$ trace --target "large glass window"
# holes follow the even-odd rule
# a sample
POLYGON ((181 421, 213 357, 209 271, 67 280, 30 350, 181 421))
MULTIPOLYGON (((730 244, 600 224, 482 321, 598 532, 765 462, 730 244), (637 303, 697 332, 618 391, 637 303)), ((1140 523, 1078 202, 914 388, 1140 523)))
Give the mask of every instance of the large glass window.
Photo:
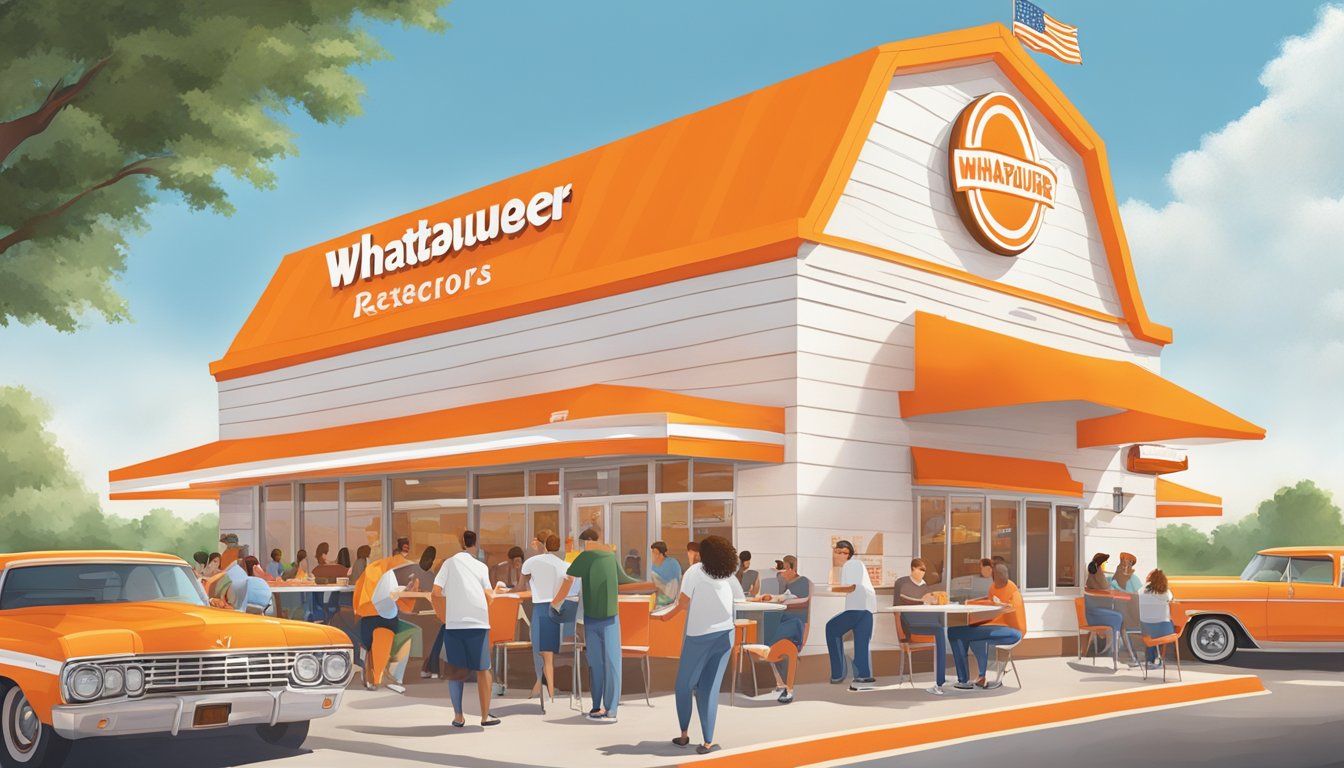
POLYGON ((1018 500, 1000 499, 990 499, 990 557, 997 564, 1001 562, 1009 568, 1009 578, 1016 583, 1020 583, 1018 563, 1018 514, 1019 504, 1018 500))
POLYGON ((619 470, 619 495, 640 495, 648 493, 649 479, 648 468, 646 464, 621 466, 619 470))
MULTIPOLYGON (((552 505, 530 505, 529 510, 532 520, 531 530, 532 536, 541 538, 544 545, 544 536, 552 534, 560 536, 560 514, 559 507, 552 505)), ((525 546, 526 555, 534 554, 525 546)))
POLYGON ((960 497, 954 496, 951 500, 951 517, 949 535, 951 541, 949 570, 951 578, 963 576, 978 576, 980 571, 979 561, 982 557, 984 506, 984 497, 960 497))
POLYGON ((647 534, 648 522, 648 504, 643 502, 613 504, 613 513, 619 517, 619 530, 620 542, 617 552, 622 566, 627 575, 641 580, 645 578, 649 547, 647 534))
POLYGON ((521 547, 526 554, 526 546, 530 537, 526 522, 526 506, 510 504, 508 505, 477 505, 479 525, 478 542, 484 562, 492 568, 507 567, 507 553, 514 546, 521 547))
POLYGON ((674 462, 658 462, 657 467, 657 493, 681 493, 690 491, 689 461, 678 461, 674 462))
POLYGON ((1075 506, 1056 506, 1056 526, 1055 583, 1057 587, 1075 587, 1080 586, 1077 570, 1080 559, 1080 531, 1080 509, 1075 506))
POLYGON ((352 562, 356 559, 360 546, 368 545, 371 551, 370 559, 375 560, 385 556, 382 544, 383 496, 383 481, 379 479, 374 480, 352 481, 345 483, 345 509, 346 545, 349 549, 352 562))
POLYGON ((434 546, 440 559, 452 556, 461 550, 460 535, 468 526, 468 512, 466 504, 466 479, 464 474, 415 478, 399 478, 392 481, 392 539, 407 537, 411 540, 412 552, 418 555, 427 546, 434 546))
POLYGON ((660 509, 659 539, 668 545, 668 555, 679 561, 684 571, 689 565, 686 554, 686 545, 690 540, 689 518, 690 502, 685 501, 661 502, 660 509))
POLYGON ((1050 528, 1051 506, 1050 502, 1026 501, 1025 508, 1026 553, 1025 560, 1025 589, 1050 589, 1050 528))
POLYGON ((946 539, 946 496, 919 496, 918 501, 919 531, 919 543, 918 556, 924 559, 927 567, 926 578, 930 583, 940 583, 944 574, 946 539))
POLYGON ((559 485, 560 470, 544 470, 529 472, 530 484, 530 496, 558 496, 560 492, 559 485))
POLYGON ((262 545, 265 554, 276 548, 282 550, 282 561, 288 562, 294 556, 294 506, 292 486, 288 484, 264 486, 262 515, 264 533, 262 545))
POLYGON ((507 473, 483 475, 475 476, 475 488, 474 499, 480 499, 514 498, 526 496, 523 471, 507 473))
POLYGON ((339 545, 339 531, 338 506, 339 484, 335 481, 334 482, 310 483, 302 485, 302 547, 306 549, 316 565, 316 552, 320 543, 327 544, 326 560, 334 563, 339 545))
POLYGON ((730 492, 734 490, 734 464, 696 460, 692 463, 693 473, 692 490, 697 493, 712 492, 730 492))
POLYGON ((710 535, 717 535, 732 541, 733 537, 733 526, 732 522, 733 502, 729 500, 697 500, 692 503, 693 525, 693 537, 696 541, 710 535))

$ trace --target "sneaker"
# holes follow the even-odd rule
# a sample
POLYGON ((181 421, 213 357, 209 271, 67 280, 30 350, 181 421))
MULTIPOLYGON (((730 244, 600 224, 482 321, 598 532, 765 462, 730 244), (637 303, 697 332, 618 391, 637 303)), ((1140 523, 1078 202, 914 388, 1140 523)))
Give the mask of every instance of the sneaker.
POLYGON ((427 671, 422 670, 419 674, 420 679, 431 679, 431 673, 427 671))
POLYGON ((598 722, 605 724, 615 724, 617 721, 617 716, 606 714, 594 719, 598 722))
POLYGON ((955 683, 954 682, 953 687, 960 690, 973 690, 975 687, 973 683, 967 682, 963 682, 959 681, 955 683))
POLYGON ((942 696, 946 695, 944 688, 936 685, 926 689, 926 692, 933 695, 942 696))
POLYGON ((604 713, 599 710, 591 710, 586 716, 587 719, 593 721, 601 721, 606 717, 605 713, 604 713))
POLYGON ((406 689, 403 685, 396 683, 388 683, 386 686, 387 688, 395 693, 400 694, 405 694, 406 689))
POLYGON ((860 691, 871 690, 876 682, 874 678, 855 678, 849 687, 849 691, 860 691))
POLYGON ((785 689, 780 694, 777 701, 782 704, 788 704, 793 702, 794 698, 794 693, 785 689))
POLYGON ((1002 687, 1003 684, 1001 680, 997 680, 993 681, 987 681, 983 688, 985 690, 993 690, 1002 687))
POLYGON ((834 678, 829 680, 830 684, 840 684, 844 683, 846 679, 843 677, 836 679, 834 678))
POLYGON ((1159 658, 1150 663, 1150 667, 1155 669, 1162 667, 1162 660, 1159 658))
POLYGON ((373 691, 377 689, 377 686, 372 683, 365 680, 363 684, 364 688, 369 691, 373 691))

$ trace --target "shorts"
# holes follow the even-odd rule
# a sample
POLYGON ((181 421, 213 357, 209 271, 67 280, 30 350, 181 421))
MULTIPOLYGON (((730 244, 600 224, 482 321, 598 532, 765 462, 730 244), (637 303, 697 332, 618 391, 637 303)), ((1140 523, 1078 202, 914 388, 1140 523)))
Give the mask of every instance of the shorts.
POLYGON ((549 602, 533 604, 532 623, 532 631, 535 639, 534 652, 558 652, 560 648, 562 624, 571 624, 575 621, 578 605, 576 601, 565 600, 558 611, 553 609, 549 602))
POLYGON ((482 671, 490 669, 488 629, 480 628, 478 629, 443 629, 443 656, 447 663, 458 668, 476 671, 482 671))
POLYGON ((361 617, 359 627, 361 645, 366 648, 371 648, 374 631, 380 628, 397 632, 399 628, 399 618, 386 618, 375 615, 361 617))

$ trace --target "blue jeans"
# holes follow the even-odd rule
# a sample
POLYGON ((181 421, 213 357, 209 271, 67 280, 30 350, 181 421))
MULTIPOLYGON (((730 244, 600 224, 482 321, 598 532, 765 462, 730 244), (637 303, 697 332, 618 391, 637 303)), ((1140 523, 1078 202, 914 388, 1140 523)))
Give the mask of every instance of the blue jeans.
POLYGON ((1111 627, 1113 634, 1112 656, 1117 656, 1119 645, 1122 639, 1132 658, 1134 657, 1133 650, 1129 645, 1128 638, 1123 629, 1124 617, 1120 611, 1108 608, 1094 607, 1088 606, 1085 612, 1085 619, 1089 625, 1111 627))
POLYGON ((871 678, 871 669, 869 648, 872 632, 873 614, 865 610, 845 610, 826 622, 825 633, 830 660, 832 680, 841 680, 844 676, 843 636, 852 631, 854 640, 854 678, 871 678))
POLYGON ((593 710, 604 710, 614 718, 618 710, 622 679, 620 627, 616 617, 596 618, 585 615, 585 640, 591 677, 593 710))
POLYGON ((922 616, 918 614, 907 614, 900 617, 908 641, 912 635, 927 635, 934 638, 935 646, 935 658, 936 684, 941 687, 946 683, 946 654, 947 642, 941 617, 935 616, 922 616))
POLYGON ((705 635, 685 636, 675 686, 675 701, 681 731, 688 731, 691 717, 692 691, 699 714, 704 744, 713 743, 718 699, 723 677, 732 647, 732 629, 705 635))
POLYGON ((1018 630, 1007 626, 987 625, 949 627, 947 633, 953 656, 959 683, 969 683, 969 672, 966 658, 968 649, 975 654, 980 675, 985 676, 988 665, 988 646, 993 645, 1010 645, 1021 640, 1023 634, 1018 630))
MULTIPOLYGON (((1148 622, 1141 622, 1142 632, 1143 636, 1150 638, 1155 638, 1170 635, 1175 633, 1174 623, 1170 621, 1152 623, 1148 622)), ((1146 658, 1150 664, 1156 660, 1158 649, 1155 647, 1150 647, 1146 649, 1146 658)))

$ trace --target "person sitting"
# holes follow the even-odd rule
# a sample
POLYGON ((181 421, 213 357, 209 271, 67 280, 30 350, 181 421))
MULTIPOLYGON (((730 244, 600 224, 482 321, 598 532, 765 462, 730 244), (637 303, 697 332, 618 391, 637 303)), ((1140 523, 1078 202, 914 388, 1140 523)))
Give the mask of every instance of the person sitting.
POLYGON ((510 548, 507 553, 507 560, 496 564, 491 570, 491 578, 497 587, 501 582, 506 589, 514 589, 522 580, 522 566, 525 554, 522 548, 515 545, 510 548))
POLYGON ((353 562, 349 576, 351 583, 357 582, 364 570, 368 566, 371 555, 371 546, 367 545, 362 545, 357 548, 355 561, 353 562))
POLYGON ((223 572, 220 553, 216 552, 209 554, 205 565, 202 570, 202 578, 207 579, 211 578, 223 572))
POLYGON ((319 543, 314 553, 316 560, 314 567, 328 564, 328 557, 330 549, 329 543, 324 541, 319 543))
MULTIPOLYGON (((366 689, 374 690, 381 684, 385 671, 391 672, 392 681, 386 687, 397 693, 404 693, 403 677, 411 646, 410 640, 419 627, 398 618, 400 610, 409 610, 410 605, 400 605, 395 596, 404 589, 398 585, 394 570, 411 563, 404 553, 409 552, 409 540, 401 539, 394 555, 369 564, 357 583, 353 602, 355 614, 360 617, 360 639, 365 652, 364 682, 366 689)), ((414 578, 405 589, 417 592, 420 585, 414 578)))
POLYGON ((1088 575, 1084 585, 1085 619, 1088 625, 1109 627, 1112 631, 1106 645, 1099 651, 1104 654, 1109 650, 1113 658, 1118 658, 1119 647, 1123 643, 1129 652, 1132 662, 1137 666, 1137 661, 1124 630, 1124 614, 1115 607, 1115 601, 1112 597, 1111 583, 1105 572, 1104 565, 1109 560, 1109 553, 1096 553, 1088 565, 1088 575))
POLYGON ((193 566, 193 571, 198 579, 205 579, 204 571, 210 555, 204 550, 193 553, 193 561, 197 564, 193 566))
POLYGON ((284 571, 283 576, 286 580, 293 579, 305 579, 311 571, 311 566, 306 549, 299 549, 296 554, 296 558, 289 568, 284 571))
POLYGON ((958 679, 954 686, 959 689, 993 689, 1001 686, 1001 680, 987 682, 986 673, 988 666, 988 648, 992 645, 1011 645, 1020 641, 1027 630, 1024 604, 1018 587, 1010 580, 1007 566, 1001 564, 993 567, 993 583, 987 600, 973 601, 978 603, 1008 606, 1008 610, 987 621, 968 626, 948 627, 947 632, 948 641, 951 646, 958 679), (967 651, 974 652, 978 665, 979 677, 973 685, 969 682, 967 651))
POLYGON ((234 563, 225 573, 229 583, 224 588, 226 595, 225 599, 234 610, 256 614, 273 615, 273 595, 267 581, 256 574, 263 572, 256 557, 248 555, 241 560, 234 563))
POLYGON ((751 551, 743 550, 737 554, 740 562, 735 574, 745 595, 753 597, 759 595, 760 583, 760 576, 758 572, 751 569, 751 551))
POLYGON ((853 677, 849 690, 856 691, 867 689, 875 683, 871 668, 870 646, 873 624, 873 614, 876 609, 875 593, 869 573, 861 561, 855 559, 854 545, 847 540, 838 540, 832 550, 832 566, 841 568, 839 584, 830 586, 832 591, 845 594, 845 609, 827 622, 825 632, 830 664, 830 682, 835 685, 845 681, 844 635, 852 632, 854 646, 853 677))
POLYGON ((1123 551, 1120 555, 1120 563, 1110 580, 1110 588, 1116 591, 1125 592, 1135 595, 1141 594, 1141 584, 1134 570, 1138 559, 1133 554, 1123 551))
POLYGON ((270 560, 264 568, 273 581, 278 581, 282 579, 285 569, 282 560, 282 553, 279 548, 271 549, 270 556, 270 560))
POLYGON ((764 660, 771 662, 770 668, 775 680, 779 703, 788 704, 794 700, 794 685, 798 663, 798 654, 802 648, 809 616, 811 581, 797 572, 797 556, 787 555, 778 562, 777 592, 761 594, 754 600, 762 602, 779 602, 787 607, 782 614, 766 614, 763 642, 771 648, 764 660), (781 643, 789 645, 792 650, 776 646, 781 643), (787 664, 791 657, 794 661, 793 666, 787 664))
POLYGON ((691 541, 686 544, 687 558, 687 568, 696 564, 700 561, 699 552, 699 543, 696 541, 691 541))
MULTIPOLYGON (((1174 597, 1170 590, 1167 575, 1160 569, 1155 569, 1148 574, 1146 587, 1139 597, 1139 613, 1143 636, 1151 639, 1175 634, 1176 630, 1171 615, 1171 607, 1174 597)), ((1156 646, 1146 648, 1146 661, 1150 669, 1160 666, 1156 646)))
POLYGON ((675 602, 680 591, 680 582, 682 575, 681 563, 667 555, 668 548, 666 543, 662 541, 655 541, 650 548, 652 566, 650 575, 657 591, 656 606, 666 606, 675 602))

